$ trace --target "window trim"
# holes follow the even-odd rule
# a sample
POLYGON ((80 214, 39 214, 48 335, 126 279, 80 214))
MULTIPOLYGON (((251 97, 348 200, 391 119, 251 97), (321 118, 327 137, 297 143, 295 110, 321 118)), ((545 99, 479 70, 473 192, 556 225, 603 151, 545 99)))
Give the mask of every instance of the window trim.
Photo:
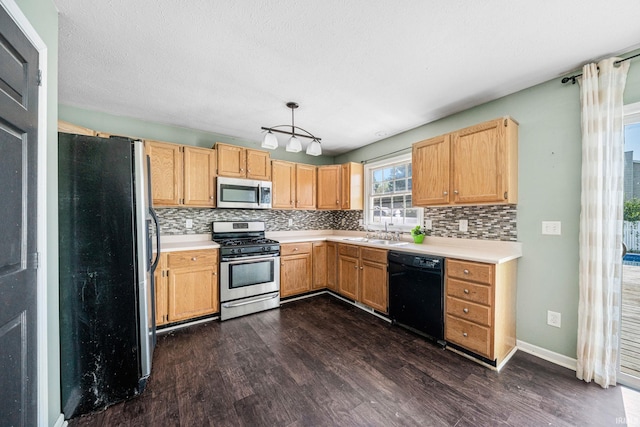
MULTIPOLYGON (((372 186, 371 170, 393 164, 411 162, 412 158, 412 152, 398 155, 374 162, 366 163, 364 165, 364 179, 363 228, 370 230, 384 230, 384 225, 372 224, 368 222, 369 216, 369 210, 371 195, 370 193, 372 186)), ((409 231, 415 226, 409 225, 396 225, 388 224, 395 231, 409 231)), ((422 225, 424 220, 424 209, 419 206, 414 206, 417 210, 418 223, 422 225)))

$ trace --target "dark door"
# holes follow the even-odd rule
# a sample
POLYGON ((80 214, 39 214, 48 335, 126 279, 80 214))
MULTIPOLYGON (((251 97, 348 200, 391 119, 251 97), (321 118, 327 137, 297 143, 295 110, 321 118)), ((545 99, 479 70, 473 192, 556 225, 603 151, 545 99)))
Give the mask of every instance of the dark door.
POLYGON ((2 425, 32 426, 37 424, 37 387, 36 368, 37 356, 36 297, 37 293, 36 276, 37 261, 36 246, 37 159, 38 53, 4 9, 0 7, 0 412, 2 425))

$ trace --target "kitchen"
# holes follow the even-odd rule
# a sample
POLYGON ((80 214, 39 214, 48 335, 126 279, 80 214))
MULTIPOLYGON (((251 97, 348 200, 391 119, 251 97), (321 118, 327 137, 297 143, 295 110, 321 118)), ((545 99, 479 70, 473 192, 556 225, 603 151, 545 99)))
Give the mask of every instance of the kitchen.
MULTIPOLYGON (((516 93, 459 112, 372 145, 319 162, 342 164, 351 161, 358 162, 411 145, 416 142, 508 114, 520 122, 519 149, 519 196, 517 212, 518 239, 523 245, 523 256, 518 265, 517 337, 521 342, 532 344, 530 348, 567 365, 571 365, 575 352, 575 333, 577 326, 577 218, 579 214, 580 152, 578 86, 562 86, 557 79, 549 77, 547 81, 516 93), (540 223, 547 220, 562 220, 562 236, 541 236, 540 223), (563 313, 561 329, 546 326, 546 313, 549 309, 563 313)), ((145 137, 175 143, 209 148, 217 141, 258 148, 259 144, 190 129, 92 111, 58 103, 56 70, 57 56, 58 19, 53 5, 49 4, 45 12, 23 0, 19 5, 46 40, 49 47, 49 118, 47 128, 50 141, 56 138, 58 118, 104 132, 145 137)), ((56 364, 57 333, 52 331, 46 340, 50 349, 48 384, 51 389, 50 402, 52 412, 59 411, 56 364)), ((291 229, 305 229, 308 222, 316 230, 325 220, 303 210, 279 214, 283 231, 288 228, 288 219, 293 219, 291 229)), ((47 252, 49 283, 57 283, 57 271, 55 265, 57 258, 55 202, 51 199, 49 210, 51 241, 47 252)), ((625 104, 640 102, 640 71, 632 65, 630 69, 625 92, 625 104)), ((200 235, 208 220, 204 209, 180 209, 181 214, 194 221, 193 232, 200 235)), ((48 148, 47 173, 52 195, 56 193, 57 157, 54 146, 48 148)), ((57 288, 51 284, 49 311, 55 313, 57 288)), ((357 219, 345 215, 345 229, 357 229, 357 219)), ((455 212, 440 213, 446 221, 455 222, 459 214, 455 212)), ((176 220, 174 234, 187 233, 186 226, 176 220)), ((315 163, 315 158, 289 158, 282 155, 282 160, 297 160, 303 163, 315 163)), ((55 330, 57 321, 51 313, 50 327, 55 330)), ((576 65, 586 62, 587 56, 574 59, 576 65)), ((276 118, 259 124, 269 124, 285 121, 276 118)), ((177 209, 169 208, 166 216, 175 215, 177 209)), ((340 230, 344 213, 340 214, 337 224, 340 230)), ((301 113, 297 120, 303 124, 301 113)))

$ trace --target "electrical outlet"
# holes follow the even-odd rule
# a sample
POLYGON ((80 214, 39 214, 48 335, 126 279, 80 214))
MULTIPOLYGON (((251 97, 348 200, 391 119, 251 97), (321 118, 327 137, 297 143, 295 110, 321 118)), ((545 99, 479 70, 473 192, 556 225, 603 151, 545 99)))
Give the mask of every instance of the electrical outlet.
POLYGON ((359 219, 358 222, 358 224, 361 228, 363 225, 363 219, 359 219))
POLYGON ((464 219, 465 220, 459 220, 459 231, 462 232, 467 232, 468 230, 468 220, 464 219))
POLYGON ((293 226, 293 219, 288 219, 288 226, 293 226))
POLYGON ((433 226, 432 221, 433 220, 428 219, 426 220, 424 220, 424 228, 428 230, 431 230, 433 226))
POLYGON ((186 219, 185 226, 187 229, 191 229, 193 226, 193 220, 191 219, 186 219))
POLYGON ((560 328, 561 326, 561 313, 552 311, 547 311, 547 324, 554 327, 560 328))
POLYGON ((561 221, 542 221, 542 234, 545 235, 561 235, 561 221))

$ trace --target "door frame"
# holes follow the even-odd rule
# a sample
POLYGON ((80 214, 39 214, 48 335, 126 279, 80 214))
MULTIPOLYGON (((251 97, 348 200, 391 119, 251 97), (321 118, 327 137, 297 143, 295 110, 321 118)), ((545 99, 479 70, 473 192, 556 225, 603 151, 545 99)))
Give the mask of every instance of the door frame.
MULTIPOLYGON (((37 415, 38 425, 48 425, 49 402, 48 395, 49 384, 47 324, 48 305, 47 290, 47 194, 47 120, 48 58, 48 51, 47 46, 14 0, 0 0, 0 5, 14 21, 39 54, 39 68, 42 74, 41 83, 38 90, 37 175, 37 246, 38 259, 37 280, 37 376, 37 415)), ((57 295, 57 281, 54 286, 57 295)))
MULTIPOLYGON (((622 373, 620 369, 621 357, 620 345, 622 322, 622 309, 620 309, 620 317, 618 320, 619 329, 618 330, 618 357, 616 371, 616 382, 620 384, 635 388, 640 390, 640 378, 626 373, 622 373)), ((637 123, 640 119, 640 102, 624 105, 623 116, 623 126, 632 123, 637 123)), ((622 288, 620 290, 620 295, 622 298, 622 288)), ((619 285, 622 287, 622 283, 619 285)))

